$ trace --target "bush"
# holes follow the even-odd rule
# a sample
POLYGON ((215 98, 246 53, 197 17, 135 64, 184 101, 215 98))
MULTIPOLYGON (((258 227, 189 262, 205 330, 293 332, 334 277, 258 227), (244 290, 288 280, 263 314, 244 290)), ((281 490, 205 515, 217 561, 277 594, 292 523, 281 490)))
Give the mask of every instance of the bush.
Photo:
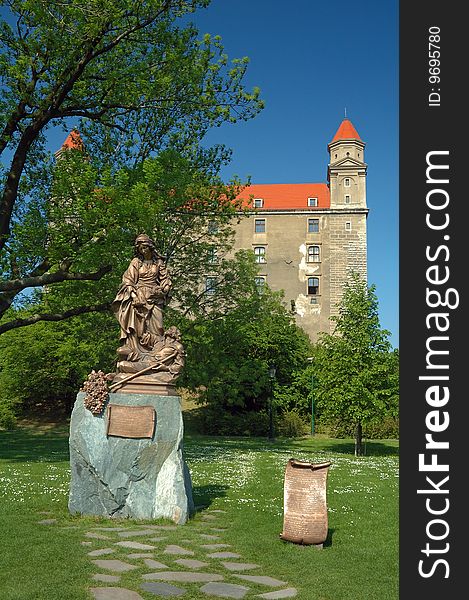
POLYGON ((197 422, 196 426, 201 434, 209 435, 230 436, 264 436, 268 435, 269 429, 269 419, 268 414, 264 411, 257 412, 253 411, 233 414, 210 406, 206 406, 198 409, 197 422))
POLYGON ((2 396, 2 393, 0 389, 0 427, 8 430, 15 429, 17 421, 15 414, 15 403, 7 400, 2 396))
POLYGON ((290 410, 292 411, 287 411, 278 416, 275 427, 276 432, 279 436, 291 438, 302 437, 308 432, 308 426, 304 419, 300 415, 296 410, 290 410))
MULTIPOLYGON (((399 419, 389 416, 383 418, 363 425, 363 438, 372 439, 399 439, 399 419)), ((316 429, 316 433, 323 433, 331 437, 340 439, 343 438, 355 438, 355 424, 351 423, 344 423, 338 419, 326 421, 321 419, 317 422, 316 429)))

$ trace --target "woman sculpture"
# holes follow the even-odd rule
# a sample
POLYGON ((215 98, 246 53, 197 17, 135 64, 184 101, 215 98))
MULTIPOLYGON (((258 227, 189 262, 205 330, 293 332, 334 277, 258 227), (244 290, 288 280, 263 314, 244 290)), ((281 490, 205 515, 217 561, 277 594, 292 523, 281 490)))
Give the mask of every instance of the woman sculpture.
POLYGON ((120 360, 135 362, 144 359, 153 348, 156 342, 160 341, 164 336, 163 321, 163 309, 166 304, 171 284, 163 257, 157 253, 153 240, 145 234, 141 234, 135 240, 135 256, 130 263, 122 278, 122 284, 112 304, 112 308, 121 327, 121 345, 117 352, 120 360))

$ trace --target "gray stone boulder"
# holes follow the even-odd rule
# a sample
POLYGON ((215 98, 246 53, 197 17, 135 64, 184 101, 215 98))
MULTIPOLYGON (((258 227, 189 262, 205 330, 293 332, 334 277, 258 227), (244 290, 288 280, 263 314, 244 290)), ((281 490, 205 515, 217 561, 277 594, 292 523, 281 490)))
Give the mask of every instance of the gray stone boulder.
POLYGON ((127 517, 135 519, 147 519, 168 518, 178 524, 184 524, 194 511, 190 473, 183 459, 183 425, 180 396, 158 396, 149 394, 111 393, 109 403, 130 406, 152 406, 156 413, 156 425, 152 438, 134 438, 107 436, 107 412, 106 407, 101 415, 94 415, 84 407, 84 392, 79 392, 71 416, 69 444, 70 448, 71 480, 69 499, 69 512, 109 517, 127 517))

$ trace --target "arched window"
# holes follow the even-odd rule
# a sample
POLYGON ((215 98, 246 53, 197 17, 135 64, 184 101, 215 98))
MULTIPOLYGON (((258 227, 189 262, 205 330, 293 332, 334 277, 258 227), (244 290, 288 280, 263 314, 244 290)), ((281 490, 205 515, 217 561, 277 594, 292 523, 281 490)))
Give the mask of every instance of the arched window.
POLYGON ((307 291, 308 295, 315 295, 319 294, 319 278, 315 277, 309 277, 307 281, 307 291))
POLYGON ((266 262, 265 255, 265 247, 263 246, 256 246, 258 247, 254 247, 254 249, 255 259, 256 263, 264 263, 266 262))
POLYGON ((308 252, 307 261, 310 262, 320 262, 320 247, 316 245, 313 245, 308 247, 308 252))

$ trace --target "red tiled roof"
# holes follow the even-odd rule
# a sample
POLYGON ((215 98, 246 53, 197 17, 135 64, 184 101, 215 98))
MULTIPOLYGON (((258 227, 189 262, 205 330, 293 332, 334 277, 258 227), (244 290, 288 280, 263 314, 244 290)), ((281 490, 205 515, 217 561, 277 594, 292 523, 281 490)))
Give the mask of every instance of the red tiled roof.
POLYGON ((281 210, 296 209, 309 209, 314 210, 314 208, 308 206, 308 198, 318 198, 317 208, 326 208, 330 207, 330 194, 328 185, 323 183, 307 183, 305 184, 253 184, 245 188, 237 197, 237 199, 245 199, 247 204, 252 206, 252 200, 249 198, 263 198, 263 209, 281 210))
POLYGON ((83 150, 83 143, 80 134, 78 130, 74 129, 69 134, 63 144, 60 150, 71 149, 76 149, 83 150))
POLYGON ((334 142, 338 140, 351 139, 361 140, 356 130, 351 122, 348 118, 345 118, 340 125, 332 141, 334 142))

